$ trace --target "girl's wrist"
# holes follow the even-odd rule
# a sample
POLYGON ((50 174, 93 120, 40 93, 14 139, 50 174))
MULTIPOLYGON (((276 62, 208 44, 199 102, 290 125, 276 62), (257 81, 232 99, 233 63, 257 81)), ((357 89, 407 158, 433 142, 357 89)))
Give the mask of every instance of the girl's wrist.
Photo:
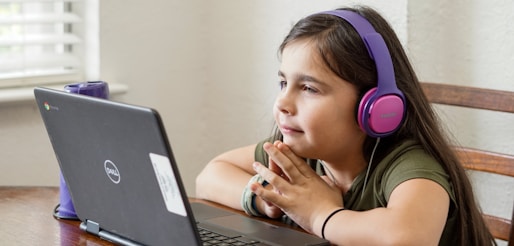
POLYGON ((243 209, 248 215, 257 216, 265 216, 260 212, 259 205, 256 203, 259 203, 258 199, 260 199, 250 190, 250 186, 254 183, 259 183, 263 186, 265 186, 269 183, 263 179, 259 174, 253 176, 245 187, 241 198, 241 205, 243 209))
MULTIPOLYGON (((266 203, 261 197, 257 196, 255 196, 255 210, 263 216, 269 216, 265 213, 266 209, 266 203)), ((267 187, 268 183, 267 182, 262 184, 266 189, 272 189, 269 187, 267 187)))
POLYGON ((334 216, 344 210, 346 209, 343 207, 335 209, 334 209, 331 213, 326 216, 322 223, 321 228, 321 237, 324 239, 326 239, 326 233, 327 225, 334 216))

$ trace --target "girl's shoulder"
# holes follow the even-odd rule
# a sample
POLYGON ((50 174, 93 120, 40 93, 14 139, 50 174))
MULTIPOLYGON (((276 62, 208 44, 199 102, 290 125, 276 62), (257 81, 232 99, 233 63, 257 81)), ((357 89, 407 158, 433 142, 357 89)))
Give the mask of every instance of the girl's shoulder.
POLYGON ((387 201, 393 190, 400 184, 411 179, 420 178, 432 180, 442 186, 448 193, 453 201, 455 200, 450 181, 450 177, 441 164, 418 143, 411 140, 407 140, 401 144, 390 153, 378 164, 374 173, 382 180, 383 187, 381 187, 385 198, 387 201))

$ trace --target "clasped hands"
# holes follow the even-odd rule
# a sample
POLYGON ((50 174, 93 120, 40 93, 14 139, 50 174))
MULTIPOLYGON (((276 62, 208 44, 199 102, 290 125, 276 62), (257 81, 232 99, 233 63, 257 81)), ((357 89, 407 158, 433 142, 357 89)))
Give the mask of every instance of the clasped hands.
POLYGON ((304 159, 298 156, 285 144, 280 141, 272 143, 266 143, 262 146, 269 156, 269 164, 268 168, 262 164, 257 162, 253 163, 253 169, 265 179, 270 184, 264 187, 258 183, 251 184, 250 189, 263 201, 258 203, 259 211, 272 218, 278 218, 284 213, 288 216, 306 231, 316 234, 313 228, 318 228, 325 218, 327 214, 334 210, 334 208, 343 207, 343 202, 341 192, 335 184, 326 176, 320 176, 308 165, 304 159))

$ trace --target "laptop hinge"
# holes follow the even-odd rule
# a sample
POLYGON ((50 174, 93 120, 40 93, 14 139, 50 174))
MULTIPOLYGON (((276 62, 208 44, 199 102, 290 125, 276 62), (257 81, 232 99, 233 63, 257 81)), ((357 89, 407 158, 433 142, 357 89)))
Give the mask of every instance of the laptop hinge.
POLYGON ((87 220, 86 221, 86 226, 85 231, 93 234, 98 235, 100 231, 100 228, 99 223, 93 222, 95 221, 87 220))

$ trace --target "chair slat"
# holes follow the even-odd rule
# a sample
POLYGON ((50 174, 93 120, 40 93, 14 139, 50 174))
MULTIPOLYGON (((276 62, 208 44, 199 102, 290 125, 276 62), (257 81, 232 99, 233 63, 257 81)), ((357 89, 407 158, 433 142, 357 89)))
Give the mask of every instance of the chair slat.
POLYGON ((508 91, 503 91, 470 87, 444 84, 423 82, 422 85, 423 90, 429 101, 433 103, 458 106, 482 109, 504 112, 514 113, 514 92, 508 91))
POLYGON ((499 239, 507 241, 509 240, 509 235, 511 228, 511 221, 507 219, 494 216, 485 214, 483 216, 487 225, 490 230, 493 237, 499 239))
MULTIPOLYGON (((479 109, 510 113, 514 113, 514 92, 510 91, 503 91, 463 86, 423 82, 422 88, 429 102, 439 104, 457 106, 475 109, 479 109)), ((465 147, 455 147, 456 153, 464 168, 477 171, 492 173, 514 177, 514 156, 506 154, 497 153, 465 147)), ((509 246, 514 246, 514 226, 511 225, 514 219, 514 207, 511 220, 486 214, 482 214, 486 223, 493 236, 497 239, 506 240, 509 246)))
POLYGON ((455 147, 456 152, 464 167, 468 169, 479 171, 483 171, 507 176, 514 177, 514 156, 480 150, 469 148, 459 147, 455 147))

